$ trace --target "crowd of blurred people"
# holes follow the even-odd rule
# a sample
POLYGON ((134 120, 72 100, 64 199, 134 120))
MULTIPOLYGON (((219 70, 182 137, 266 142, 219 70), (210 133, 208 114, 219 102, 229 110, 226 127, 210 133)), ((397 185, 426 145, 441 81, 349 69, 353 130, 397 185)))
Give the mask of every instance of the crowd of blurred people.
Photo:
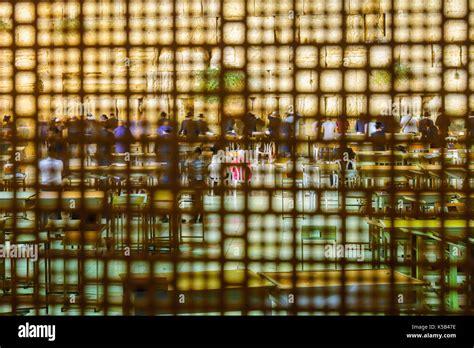
MULTIPOLYGON (((259 136, 266 141, 275 143, 278 156, 291 156, 296 150, 294 139, 300 137, 303 124, 310 125, 298 112, 287 112, 282 117, 278 111, 272 111, 265 120, 250 112, 243 117, 225 117, 219 124, 209 125, 204 114, 200 113, 195 117, 190 111, 179 125, 165 112, 161 112, 157 122, 153 124, 143 116, 136 120, 128 122, 119 118, 113 113, 100 115, 97 119, 91 112, 84 117, 72 116, 62 120, 56 117, 47 122, 40 122, 37 133, 42 146, 64 163, 64 171, 67 172, 67 163, 70 158, 81 158, 93 154, 98 166, 109 166, 113 161, 113 154, 121 154, 130 152, 132 143, 142 142, 145 147, 152 143, 155 152, 162 162, 171 162, 173 149, 173 140, 195 144, 205 138, 214 142, 213 151, 223 149, 225 139, 215 135, 220 134, 227 136, 245 138, 259 136)), ((367 115, 362 115, 355 119, 328 117, 314 122, 311 127, 306 127, 305 135, 316 141, 330 142, 338 140, 342 134, 356 133, 366 135, 368 140, 372 142, 374 151, 388 150, 387 133, 398 133, 413 134, 433 148, 439 148, 446 145, 446 138, 450 135, 451 119, 443 110, 439 110, 436 117, 426 110, 421 117, 409 114, 405 114, 398 117, 391 115, 384 115, 374 118, 367 115)), ((4 141, 13 135, 15 125, 10 116, 4 116, 1 135, 4 141)), ((466 121, 466 134, 468 139, 474 138, 474 115, 472 111, 466 121)))

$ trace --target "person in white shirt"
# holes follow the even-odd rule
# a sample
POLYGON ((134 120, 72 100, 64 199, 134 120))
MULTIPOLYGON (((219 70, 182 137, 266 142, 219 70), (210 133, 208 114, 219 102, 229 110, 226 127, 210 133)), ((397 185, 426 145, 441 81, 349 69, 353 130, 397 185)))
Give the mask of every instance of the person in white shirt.
POLYGON ((319 125, 318 121, 315 121, 311 123, 310 126, 311 131, 310 132, 312 136, 317 137, 319 129, 318 130, 319 125))
POLYGON ((323 140, 334 140, 335 138, 337 125, 336 122, 328 118, 321 125, 321 129, 323 133, 323 140))
POLYGON ((401 119, 400 123, 401 127, 401 132, 404 133, 418 133, 418 120, 415 116, 409 115, 404 115, 401 119))
POLYGON ((377 131, 376 123, 378 123, 374 121, 371 121, 365 125, 365 133, 368 134, 369 137, 375 132, 377 131))
MULTIPOLYGON (((42 191, 60 191, 62 183, 62 175, 64 167, 62 161, 54 157, 56 157, 52 149, 48 149, 48 157, 44 159, 39 162, 39 168, 41 179, 42 191)), ((50 214, 47 212, 43 212, 40 217, 40 225, 45 226, 48 220, 48 218, 56 220, 61 220, 61 212, 59 208, 58 210, 50 214)))
POLYGON ((52 150, 48 150, 48 157, 44 159, 39 162, 39 167, 41 178, 41 185, 45 186, 46 190, 49 188, 59 187, 62 183, 62 174, 64 167, 63 162, 60 160, 55 158, 54 152, 52 150))

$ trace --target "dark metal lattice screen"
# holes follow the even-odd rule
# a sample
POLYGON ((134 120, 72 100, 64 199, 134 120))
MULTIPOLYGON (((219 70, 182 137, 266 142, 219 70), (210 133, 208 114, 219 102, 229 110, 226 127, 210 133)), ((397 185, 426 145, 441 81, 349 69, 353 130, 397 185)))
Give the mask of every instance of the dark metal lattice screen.
POLYGON ((471 218, 471 170, 472 108, 473 1, 461 0, 406 1, 384 0, 282 0, 278 1, 234 0, 182 0, 6 1, 0 2, 0 111, 3 117, 0 147, 2 162, 0 240, 0 314, 122 315, 211 313, 320 314, 423 314, 472 313, 473 225, 471 218))

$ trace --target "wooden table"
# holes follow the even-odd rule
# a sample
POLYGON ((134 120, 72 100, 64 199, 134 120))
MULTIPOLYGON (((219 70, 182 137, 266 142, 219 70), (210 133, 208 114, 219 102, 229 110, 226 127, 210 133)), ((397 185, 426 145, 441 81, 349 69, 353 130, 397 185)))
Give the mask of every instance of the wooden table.
POLYGON ((415 171, 421 169, 417 166, 399 165, 391 166, 393 165, 367 165, 359 167, 361 171, 363 175, 368 175, 376 177, 381 177, 385 178, 401 176, 406 176, 411 174, 411 171, 415 171))
POLYGON ((110 220, 110 227, 113 235, 117 237, 121 247, 126 246, 130 246, 131 242, 131 232, 127 226, 128 226, 124 219, 129 219, 130 222, 134 216, 138 218, 137 227, 138 236, 137 249, 146 248, 146 239, 148 227, 148 222, 146 216, 146 208, 148 205, 148 194, 124 194, 126 195, 114 196, 113 195, 111 204, 112 208, 110 220), (124 230, 125 232, 125 240, 124 237, 124 230))
POLYGON ((428 176, 440 179, 444 177, 449 180, 454 180, 454 184, 456 185, 457 181, 461 181, 472 178, 474 170, 474 165, 471 164, 467 166, 462 164, 458 165, 433 165, 425 164, 420 166, 428 175, 428 176))
POLYGON ((388 178, 393 179, 402 177, 407 178, 413 178, 416 182, 417 175, 420 175, 419 168, 418 166, 398 165, 393 166, 391 165, 366 165, 359 168, 361 175, 365 180, 365 187, 370 187, 368 181, 372 179, 386 179, 388 178))
POLYGON ((13 209, 13 205, 14 205, 13 201, 15 198, 16 204, 15 208, 22 211, 33 208, 33 205, 31 203, 33 198, 35 197, 37 193, 32 191, 26 192, 20 191, 16 191, 16 193, 11 191, 7 192, 1 191, 0 194, 0 211, 7 211, 13 209))
MULTIPOLYGON (((423 259, 419 251, 422 250, 422 244, 424 239, 434 240, 439 242, 444 241, 447 247, 449 263, 447 267, 449 288, 453 289, 458 286, 457 276, 458 272, 457 266, 459 251, 460 246, 464 246, 468 248, 467 252, 472 252, 474 236, 474 220, 453 219, 439 220, 409 220, 397 218, 393 220, 368 220, 369 225, 370 237, 373 242, 375 254, 379 254, 380 249, 386 257, 387 261, 390 257, 390 240, 405 239, 410 241, 414 255, 411 255, 412 263, 411 271, 413 276, 420 278, 424 277, 424 272, 428 265, 424 266, 420 264, 423 259)), ((451 309, 455 310, 459 309, 458 298, 458 293, 456 290, 449 290, 449 305, 451 309)), ((443 258, 442 262, 447 262, 443 258)))
MULTIPOLYGON (((200 145, 198 144, 203 143, 213 142, 219 139, 219 135, 200 135, 196 138, 194 138, 192 142, 187 141, 187 137, 183 135, 179 135, 174 142, 172 137, 167 139, 170 145, 177 143, 180 145, 186 145, 184 144, 190 145, 195 147, 200 145)), ((151 151, 151 144, 155 144, 160 136, 156 134, 152 134, 147 136, 148 141, 147 146, 144 150, 148 153, 152 152, 151 151)), ((225 139, 228 140, 236 140, 238 137, 227 136, 226 134, 225 139)))
POLYGON ((456 192, 445 192, 443 196, 440 191, 402 191, 394 190, 391 192, 381 191, 375 192, 376 198, 376 205, 379 210, 383 209, 387 204, 391 204, 392 198, 395 204, 403 204, 407 203, 411 205, 413 212, 417 213, 421 212, 421 207, 443 202, 441 198, 444 198, 444 203, 448 202, 450 198, 460 198, 460 194, 456 192))
POLYGON ((306 271, 296 272, 266 272, 258 273, 276 286, 271 293, 279 309, 288 311, 292 308, 298 312, 317 312, 340 311, 344 301, 345 311, 368 312, 374 312, 378 313, 392 311, 397 312, 401 310, 421 308, 422 302, 422 288, 425 282, 397 272, 386 269, 373 269, 369 270, 306 271), (398 303, 400 294, 404 296, 404 303, 398 303), (341 297, 344 290, 344 298, 341 297), (394 293, 390 292, 393 287, 394 293))
POLYGON ((379 163, 394 163, 394 164, 398 163, 402 164, 403 161, 407 154, 403 153, 400 151, 357 151, 356 154, 357 163, 359 164, 364 163, 368 163, 372 164, 379 163))
POLYGON ((187 313, 206 313, 239 311, 243 313, 256 310, 271 314, 271 304, 269 292, 273 284, 267 280, 263 279, 251 270, 226 270, 222 271, 182 272, 176 274, 170 273, 146 274, 120 274, 123 286, 124 296, 123 307, 124 315, 134 314, 139 315, 174 314, 187 313), (176 281, 176 288, 172 286, 176 281), (223 303, 220 302, 222 295, 223 303))
POLYGON ((474 220, 456 219, 447 219, 443 220, 439 219, 415 220, 410 220, 399 218, 392 220, 391 219, 381 220, 380 223, 385 230, 385 232, 391 234, 401 230, 411 230, 415 232, 420 232, 426 236, 436 237, 442 234, 444 239, 448 242, 453 243, 463 242, 468 237, 474 237, 474 220))
MULTIPOLYGON (((68 294, 77 292, 81 297, 86 295, 79 293, 83 285, 91 285, 92 281, 88 281, 88 277, 85 276, 86 270, 85 265, 85 261, 95 261, 95 270, 97 277, 99 277, 99 259, 100 248, 104 246, 103 233, 106 228, 106 224, 99 224, 95 225, 89 225, 85 226, 84 230, 64 230, 61 242, 63 246, 61 258, 63 258, 63 283, 62 292, 64 299, 64 304, 60 311, 64 311, 79 304, 70 303, 68 294), (74 274, 77 280, 77 285, 72 286, 68 282, 68 277, 71 273, 68 269, 68 263, 74 260, 77 264, 74 274), (91 247, 93 250, 86 250, 85 247, 91 247), (69 247, 74 247, 77 249, 66 249, 69 247)), ((47 257, 46 264, 46 282, 45 287, 47 296, 59 292, 53 287, 52 278, 52 261, 58 258, 58 251, 51 250, 55 258, 47 257)), ((95 295, 92 301, 86 301, 86 306, 91 307, 96 311, 100 309, 99 296, 99 291, 100 283, 99 278, 95 282, 95 295)), ((47 246, 48 251, 51 247, 51 241, 47 246)))
POLYGON ((80 172, 82 168, 85 173, 100 173, 107 174, 111 175, 119 173, 154 173, 162 167, 164 163, 158 162, 154 164, 149 164, 141 166, 133 165, 128 166, 119 164, 113 164, 109 166, 86 166, 82 167, 78 166, 73 166, 69 168, 71 172, 80 172))
POLYGON ((359 208, 359 212, 361 212, 364 207, 368 208, 369 210, 372 206, 373 198, 371 193, 366 191, 348 190, 343 193, 339 191, 339 201, 343 200, 344 197, 345 201, 345 205, 346 207, 355 206, 359 208), (348 200, 357 200, 357 204, 350 204, 349 205, 348 200))
POLYGON ((76 211, 98 212, 103 211, 106 203, 105 193, 101 191, 63 191, 65 192, 42 191, 36 196, 31 198, 37 205, 40 210, 49 212, 58 210, 70 212, 72 211, 76 211))
MULTIPOLYGON (((171 190, 167 190, 157 189, 151 194, 150 208, 146 218, 149 220, 150 230, 149 228, 150 233, 149 237, 151 244, 155 250, 163 248, 171 250, 175 247, 179 247, 179 237, 172 232, 177 229, 173 228, 173 224, 179 224, 182 222, 176 219, 179 214, 174 214, 175 210, 175 203, 177 208, 177 204, 179 199, 178 195, 171 190), (157 230, 157 219, 168 217, 168 232, 167 236, 160 236, 159 234, 160 230, 157 230)), ((166 224, 165 222, 159 224, 158 229, 160 228, 159 226, 166 224)))

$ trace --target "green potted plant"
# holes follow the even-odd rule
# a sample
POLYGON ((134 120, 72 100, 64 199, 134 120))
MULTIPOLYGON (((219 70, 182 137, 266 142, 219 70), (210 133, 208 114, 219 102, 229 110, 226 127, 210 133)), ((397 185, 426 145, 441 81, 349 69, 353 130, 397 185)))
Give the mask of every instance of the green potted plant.
POLYGON ((227 92, 237 92, 243 89, 245 82, 245 73, 242 71, 225 71, 223 74, 219 68, 208 68, 208 69, 196 72, 195 74, 197 85, 196 92, 204 94, 205 99, 210 102, 215 102, 219 101, 220 83, 222 77, 223 85, 223 90, 227 92))
POLYGON ((77 17, 74 17, 70 18, 64 18, 60 20, 54 24, 54 28, 56 31, 67 32, 71 32, 78 31, 80 28, 80 21, 77 17))
POLYGON ((4 20, 0 19, 0 32, 7 32, 11 30, 12 28, 11 24, 4 20))
POLYGON ((391 81, 392 77, 390 72, 386 70, 376 70, 376 71, 372 73, 374 83, 375 83, 380 86, 386 86, 391 84, 391 81))
POLYGON ((380 86, 386 86, 391 84, 392 80, 392 75, 395 82, 409 81, 413 79, 413 73, 411 68, 407 65, 400 63, 396 63, 393 68, 393 75, 391 71, 383 70, 377 70, 372 73, 373 82, 380 86))
POLYGON ((396 63, 394 66, 394 72, 396 80, 402 81, 411 80, 413 77, 413 73, 410 67, 407 65, 400 63, 396 63))

